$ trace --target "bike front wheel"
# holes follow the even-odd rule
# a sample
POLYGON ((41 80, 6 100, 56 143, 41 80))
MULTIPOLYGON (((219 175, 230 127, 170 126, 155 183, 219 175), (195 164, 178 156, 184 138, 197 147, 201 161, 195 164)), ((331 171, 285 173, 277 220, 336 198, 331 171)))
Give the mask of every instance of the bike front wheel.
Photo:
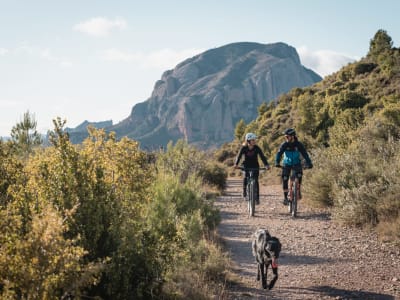
POLYGON ((297 205, 298 201, 299 191, 298 179, 296 179, 293 184, 293 197, 291 203, 291 214, 293 218, 297 216, 297 205))
POLYGON ((255 213, 255 185, 253 181, 248 185, 248 193, 249 197, 248 206, 248 210, 249 216, 253 217, 255 213))

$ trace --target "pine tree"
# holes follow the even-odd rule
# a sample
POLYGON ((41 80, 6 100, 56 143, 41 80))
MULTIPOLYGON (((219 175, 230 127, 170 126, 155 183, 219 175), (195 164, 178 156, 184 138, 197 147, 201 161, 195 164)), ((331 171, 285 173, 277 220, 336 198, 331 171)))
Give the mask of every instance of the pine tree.
POLYGON ((381 29, 377 31, 372 40, 370 41, 370 45, 369 52, 367 56, 373 59, 375 59, 381 54, 387 51, 392 49, 393 42, 391 37, 389 36, 385 30, 381 29))
POLYGON ((243 137, 245 132, 246 126, 246 125, 243 119, 241 119, 237 124, 235 128, 235 138, 239 140, 241 140, 243 137))
POLYGON ((34 115, 28 111, 24 113, 24 114, 20 122, 13 127, 11 131, 11 136, 12 140, 22 154, 29 154, 35 146, 41 145, 42 141, 40 134, 36 131, 37 123, 34 115))

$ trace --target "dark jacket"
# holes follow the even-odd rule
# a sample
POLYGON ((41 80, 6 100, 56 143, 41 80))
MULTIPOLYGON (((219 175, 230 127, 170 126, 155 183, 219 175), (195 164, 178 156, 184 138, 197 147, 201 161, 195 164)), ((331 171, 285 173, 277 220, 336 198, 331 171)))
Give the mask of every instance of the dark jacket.
POLYGON ((238 155, 235 162, 235 165, 238 165, 240 161, 242 156, 244 155, 243 167, 248 168, 259 168, 258 157, 259 156, 263 162, 264 166, 269 166, 268 162, 265 156, 260 148, 256 145, 254 145, 253 149, 250 150, 248 146, 246 145, 247 146, 242 146, 238 155))
POLYGON ((277 165, 279 165, 283 154, 283 161, 282 165, 285 166, 292 166, 301 164, 300 155, 301 154, 305 160, 308 166, 312 166, 312 163, 310 158, 303 144, 296 139, 294 142, 290 142, 286 141, 282 143, 276 156, 275 163, 277 165))

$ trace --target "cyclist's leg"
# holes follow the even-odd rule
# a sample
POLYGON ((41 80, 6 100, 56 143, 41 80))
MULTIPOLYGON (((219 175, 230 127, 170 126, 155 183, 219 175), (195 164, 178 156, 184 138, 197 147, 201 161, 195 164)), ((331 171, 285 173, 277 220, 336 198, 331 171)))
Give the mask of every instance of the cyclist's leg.
POLYGON ((247 194, 246 193, 247 182, 248 172, 246 171, 244 175, 243 182, 243 192, 242 196, 245 198, 247 194))
POLYGON ((299 164, 294 167, 295 172, 295 176, 299 179, 299 199, 303 198, 302 197, 301 194, 301 190, 300 186, 301 188, 302 178, 303 173, 302 170, 302 166, 299 164))
POLYGON ((282 180, 284 196, 283 204, 286 205, 288 205, 288 193, 289 189, 288 188, 288 184, 290 173, 291 168, 287 166, 284 166, 282 169, 282 180))
POLYGON ((259 180, 258 182, 259 175, 259 171, 254 171, 255 183, 256 183, 255 186, 256 187, 255 196, 256 203, 259 204, 259 180))

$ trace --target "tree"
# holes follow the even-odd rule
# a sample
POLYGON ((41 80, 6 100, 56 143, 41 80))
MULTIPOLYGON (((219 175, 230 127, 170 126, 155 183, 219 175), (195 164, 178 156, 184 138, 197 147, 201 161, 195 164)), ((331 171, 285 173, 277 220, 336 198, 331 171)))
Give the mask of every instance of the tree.
POLYGON ((381 29, 376 32, 376 33, 373 38, 370 42, 370 46, 369 50, 368 57, 376 59, 379 55, 387 51, 392 49, 393 42, 391 37, 389 36, 385 30, 381 29))
POLYGON ((235 128, 235 138, 239 140, 241 140, 242 139, 245 132, 246 126, 246 125, 243 119, 241 119, 237 124, 235 128))
POLYGON ((263 102, 258 108, 258 115, 261 116, 268 110, 268 106, 266 102, 263 102))
POLYGON ((42 141, 40 134, 36 131, 37 123, 34 115, 28 111, 24 113, 24 114, 20 122, 13 127, 11 131, 11 136, 12 140, 17 146, 22 154, 29 154, 35 146, 41 145, 42 141))

